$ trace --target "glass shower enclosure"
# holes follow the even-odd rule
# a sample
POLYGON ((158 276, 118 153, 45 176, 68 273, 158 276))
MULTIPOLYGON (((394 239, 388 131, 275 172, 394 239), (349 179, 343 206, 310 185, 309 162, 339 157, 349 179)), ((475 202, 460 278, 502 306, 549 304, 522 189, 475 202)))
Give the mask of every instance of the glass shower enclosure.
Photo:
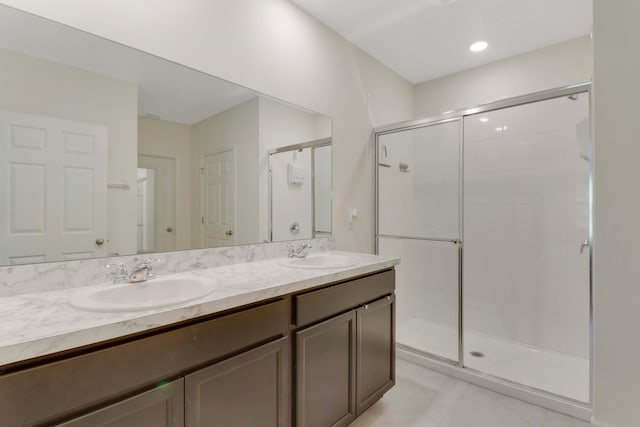
POLYGON ((434 356, 453 361, 459 361, 459 284, 460 280, 459 253, 461 237, 460 211, 460 191, 461 119, 432 122, 422 126, 378 136, 379 155, 378 168, 378 251, 382 254, 391 254, 401 257, 401 264, 397 269, 397 304, 404 308, 397 311, 397 340, 401 345, 422 349, 434 356))
POLYGON ((397 272, 397 344, 399 349, 458 369, 528 391, 587 407, 590 400, 591 244, 591 151, 589 109, 589 83, 501 101, 435 118, 385 127, 376 131, 377 159, 377 253, 401 257, 397 272))

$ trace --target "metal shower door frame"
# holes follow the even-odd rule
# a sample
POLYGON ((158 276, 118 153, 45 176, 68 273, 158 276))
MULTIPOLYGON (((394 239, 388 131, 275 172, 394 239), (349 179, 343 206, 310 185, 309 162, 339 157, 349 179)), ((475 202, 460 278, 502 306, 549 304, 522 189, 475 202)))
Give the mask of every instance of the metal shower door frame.
MULTIPOLYGON (((589 400, 586 404, 590 408, 593 401, 593 371, 594 367, 593 326, 594 309, 593 298, 593 153, 592 82, 585 82, 546 90, 447 112, 430 118, 402 122, 383 126, 374 129, 375 151, 375 253, 379 254, 379 237, 392 237, 380 235, 379 224, 379 196, 380 136, 460 120, 459 199, 459 240, 454 242, 458 245, 458 361, 454 361, 423 351, 418 351, 428 357, 471 372, 482 377, 498 382, 506 383, 532 393, 542 393, 553 398, 558 398, 572 404, 584 406, 583 402, 532 387, 469 368, 464 365, 464 321, 463 310, 464 288, 463 265, 464 238, 463 234, 464 194, 464 121, 467 116, 487 112, 583 93, 587 93, 589 98, 589 121, 590 125, 589 148, 588 224, 589 267, 589 400)), ((444 240, 425 238, 421 240, 444 240)))

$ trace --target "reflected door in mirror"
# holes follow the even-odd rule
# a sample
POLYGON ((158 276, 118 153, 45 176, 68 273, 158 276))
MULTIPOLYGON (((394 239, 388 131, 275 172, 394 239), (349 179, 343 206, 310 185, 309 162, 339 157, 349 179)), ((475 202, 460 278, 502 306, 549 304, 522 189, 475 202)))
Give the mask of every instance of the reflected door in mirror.
POLYGON ((174 158, 144 155, 140 154, 138 158, 138 167, 153 171, 153 181, 148 181, 147 190, 154 193, 146 195, 147 209, 143 214, 139 190, 138 227, 138 252, 162 252, 175 250, 176 241, 175 237, 176 197, 176 162, 174 158), (147 233, 147 239, 140 239, 140 233, 144 234, 145 227, 154 231, 152 239, 147 233), (153 213, 149 213, 149 209, 153 209, 153 213), (149 247, 151 241, 153 242, 153 246, 149 247), (145 225, 140 227, 141 223, 145 225))
POLYGON ((75 122, 42 116, 0 111, 0 175, 7 178, 7 184, 0 186, 0 200, 4 205, 0 211, 0 263, 4 265, 106 256, 107 248, 104 244, 107 234, 107 131, 104 127, 86 123, 75 122))
POLYGON ((235 241, 234 232, 235 206, 235 179, 234 150, 229 150, 218 153, 203 156, 203 202, 204 209, 203 222, 203 241, 206 247, 216 247, 233 245, 235 241))

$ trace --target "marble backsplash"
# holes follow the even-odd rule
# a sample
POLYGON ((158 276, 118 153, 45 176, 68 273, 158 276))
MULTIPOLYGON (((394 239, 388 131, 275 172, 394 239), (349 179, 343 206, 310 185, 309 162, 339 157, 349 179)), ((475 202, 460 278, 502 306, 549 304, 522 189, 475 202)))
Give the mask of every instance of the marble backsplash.
MULTIPOLYGON (((105 258, 9 266, 0 267, 0 297, 72 288, 93 285, 109 281, 114 271, 103 268, 107 264, 124 263, 129 271, 136 265, 149 259, 163 259, 167 262, 153 264, 153 271, 159 275, 184 272, 226 265, 271 259, 286 256, 288 242, 278 242, 249 245, 148 254, 143 254, 105 258)), ((335 249, 334 239, 320 238, 316 239, 295 241, 294 244, 309 243, 313 246, 308 253, 320 252, 335 249)))

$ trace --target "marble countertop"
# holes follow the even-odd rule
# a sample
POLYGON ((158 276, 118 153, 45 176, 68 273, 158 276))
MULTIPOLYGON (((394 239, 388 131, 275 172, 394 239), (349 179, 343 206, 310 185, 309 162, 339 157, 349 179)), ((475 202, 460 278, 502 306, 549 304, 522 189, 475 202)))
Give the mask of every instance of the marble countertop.
POLYGON ((228 265, 184 273, 198 276, 211 282, 214 288, 213 292, 201 298, 178 305, 134 312, 89 312, 69 306, 69 298, 74 292, 83 291, 88 287, 55 290, 0 298, 0 366, 139 332, 257 302, 392 267, 400 261, 396 258, 348 252, 333 251, 325 252, 352 256, 357 261, 356 265, 344 268, 322 269, 299 269, 282 265, 283 258, 228 265))

